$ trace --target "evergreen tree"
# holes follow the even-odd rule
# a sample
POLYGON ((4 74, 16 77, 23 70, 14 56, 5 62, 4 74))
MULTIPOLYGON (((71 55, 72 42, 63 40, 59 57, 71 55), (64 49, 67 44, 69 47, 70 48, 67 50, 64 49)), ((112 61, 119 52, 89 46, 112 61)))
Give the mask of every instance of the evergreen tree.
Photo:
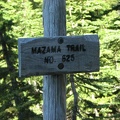
MULTIPOLYGON (((100 72, 96 73, 75 74, 73 78, 74 78, 74 86, 76 89, 78 95, 77 100, 78 98, 76 108, 77 106, 77 112, 76 112, 79 119, 95 119, 99 118, 101 119, 114 118, 118 118, 120 117, 119 110, 119 105, 120 103, 118 102, 119 98, 119 77, 120 79, 119 72, 119 43, 120 39, 119 34, 120 30, 119 29, 119 22, 120 16, 119 12, 120 4, 118 0, 100 1, 102 0, 91 0, 93 1, 87 0, 82 1, 74 0, 76 1, 71 0, 67 2, 67 9, 68 35, 89 34, 98 34, 100 39, 100 72)), ((74 114, 74 109, 75 103, 73 103, 73 98, 75 101, 75 95, 71 97, 71 87, 68 83, 68 95, 67 93, 68 99, 68 113, 70 113, 74 114)), ((71 84, 73 84, 72 81, 71 84)), ((74 90, 73 93, 75 92, 74 90)))
POLYGON ((1 63, 0 70, 0 119, 2 120, 18 118, 18 120, 24 120, 38 116, 32 111, 34 110, 31 110, 33 105, 38 104, 40 103, 41 95, 41 81, 41 77, 39 77, 39 82, 36 81, 34 77, 33 77, 29 79, 19 79, 18 76, 18 60, 17 45, 17 41, 19 37, 29 37, 41 35, 43 30, 41 29, 41 25, 42 25, 40 21, 42 19, 41 15, 42 15, 40 10, 39 9, 42 3, 39 1, 35 1, 37 2, 26 0, 27 1, 19 0, 21 1, 16 0, 12 1, 13 0, 7 0, 5 1, 0 1, 0 9, 1 7, 0 16, 0 20, 1 18, 0 25, 0 53, 1 55, 0 60, 1 58, 0 65, 1 63), (33 81, 30 80, 33 79, 33 81), (31 84, 34 83, 33 85, 31 84))

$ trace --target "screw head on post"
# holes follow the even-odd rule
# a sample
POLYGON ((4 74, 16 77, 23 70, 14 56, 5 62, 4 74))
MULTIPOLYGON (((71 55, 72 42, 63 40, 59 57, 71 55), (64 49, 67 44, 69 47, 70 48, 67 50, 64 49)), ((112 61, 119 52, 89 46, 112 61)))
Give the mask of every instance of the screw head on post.
POLYGON ((61 44, 64 42, 64 39, 61 37, 58 38, 58 43, 61 44))
POLYGON ((59 63, 58 66, 59 69, 63 69, 64 68, 64 64, 63 63, 59 63))

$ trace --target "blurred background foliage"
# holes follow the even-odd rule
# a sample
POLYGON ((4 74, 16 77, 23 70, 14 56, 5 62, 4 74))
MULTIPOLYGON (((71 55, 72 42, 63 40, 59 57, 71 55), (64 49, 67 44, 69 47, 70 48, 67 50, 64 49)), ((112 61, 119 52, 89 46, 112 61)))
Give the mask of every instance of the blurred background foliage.
MULTIPOLYGON (((100 71, 93 73, 82 73, 67 75, 67 120, 99 120, 103 119, 114 120, 119 120, 120 116, 120 0, 66 0, 66 5, 67 31, 67 35, 98 34, 100 41, 100 71)), ((43 78, 42 76, 36 77, 22 78, 18 78, 18 38, 23 37, 39 37, 43 36, 43 31, 42 12, 43 0, 0 0, 0 120, 42 120, 43 113, 42 108, 43 99, 42 96, 43 78)))

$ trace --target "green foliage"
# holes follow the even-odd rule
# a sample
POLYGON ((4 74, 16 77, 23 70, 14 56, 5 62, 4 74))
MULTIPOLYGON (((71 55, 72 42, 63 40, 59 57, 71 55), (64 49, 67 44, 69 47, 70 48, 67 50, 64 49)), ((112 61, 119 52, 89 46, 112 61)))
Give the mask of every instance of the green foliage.
MULTIPOLYGON (((110 119, 114 118, 118 119, 120 117, 119 110, 120 112, 119 92, 120 88, 119 86, 120 74, 119 76, 120 70, 120 61, 119 63, 120 55, 120 44, 119 46, 120 40, 120 33, 119 26, 120 14, 119 10, 120 4, 118 0, 100 1, 102 0, 86 0, 82 1, 76 0, 69 0, 71 1, 67 1, 67 20, 68 24, 67 25, 68 35, 90 34, 98 34, 100 39, 100 72, 96 73, 88 74, 89 73, 81 74, 76 74, 74 75, 75 83, 74 83, 76 87, 79 97, 78 96, 79 101, 78 106, 78 112, 77 117, 78 115, 78 120, 97 119, 110 119)), ((73 93, 68 83, 67 89, 68 89, 67 93, 68 101, 68 113, 72 113, 73 99, 74 99, 72 95, 73 93)), ((70 114, 67 115, 70 116, 70 114)))
MULTIPOLYGON (((100 39, 100 72, 94 73, 82 73, 74 75, 74 82, 75 88, 78 94, 77 117, 78 120, 109 119, 120 119, 120 0, 103 0, 105 1, 97 0, 68 0, 66 1, 67 24, 67 35, 95 34, 98 34, 100 39)), ((41 0, 0 0, 0 64, 0 120, 37 120, 42 120, 42 81, 43 77, 18 78, 18 54, 17 41, 19 37, 34 37, 43 36, 42 8, 42 4, 41 0)), ((68 82, 67 85, 67 116, 68 120, 70 120, 72 116, 73 112, 74 102, 73 103, 74 98, 69 75, 67 75, 68 82)))
POLYGON ((19 0, 11 0, 7 1, 0 1, 0 9, 1 7, 0 16, 0 119, 3 120, 7 120, 20 119, 18 120, 35 119, 42 118, 42 112, 37 113, 36 114, 32 108, 38 104, 40 108, 41 107, 40 102, 41 104, 42 96, 42 82, 41 84, 42 77, 38 77, 36 78, 32 77, 28 79, 19 79, 18 76, 18 60, 17 45, 17 41, 19 37, 28 37, 26 36, 33 37, 43 35, 42 22, 42 13, 39 8, 42 6, 42 2, 40 0, 38 1, 33 1, 25 0, 27 1, 19 0))

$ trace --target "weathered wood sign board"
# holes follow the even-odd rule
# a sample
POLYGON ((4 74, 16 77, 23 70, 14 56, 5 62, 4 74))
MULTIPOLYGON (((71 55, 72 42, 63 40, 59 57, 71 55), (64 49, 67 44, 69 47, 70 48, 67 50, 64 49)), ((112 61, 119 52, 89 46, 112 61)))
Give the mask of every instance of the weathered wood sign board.
POLYGON ((96 35, 85 35, 81 36, 66 36, 56 37, 52 37, 46 38, 48 37, 38 38, 20 38, 18 41, 19 53, 19 75, 20 77, 25 76, 44 75, 47 74, 53 74, 68 73, 87 72, 91 72, 98 71, 99 69, 99 43, 98 36, 96 35))

